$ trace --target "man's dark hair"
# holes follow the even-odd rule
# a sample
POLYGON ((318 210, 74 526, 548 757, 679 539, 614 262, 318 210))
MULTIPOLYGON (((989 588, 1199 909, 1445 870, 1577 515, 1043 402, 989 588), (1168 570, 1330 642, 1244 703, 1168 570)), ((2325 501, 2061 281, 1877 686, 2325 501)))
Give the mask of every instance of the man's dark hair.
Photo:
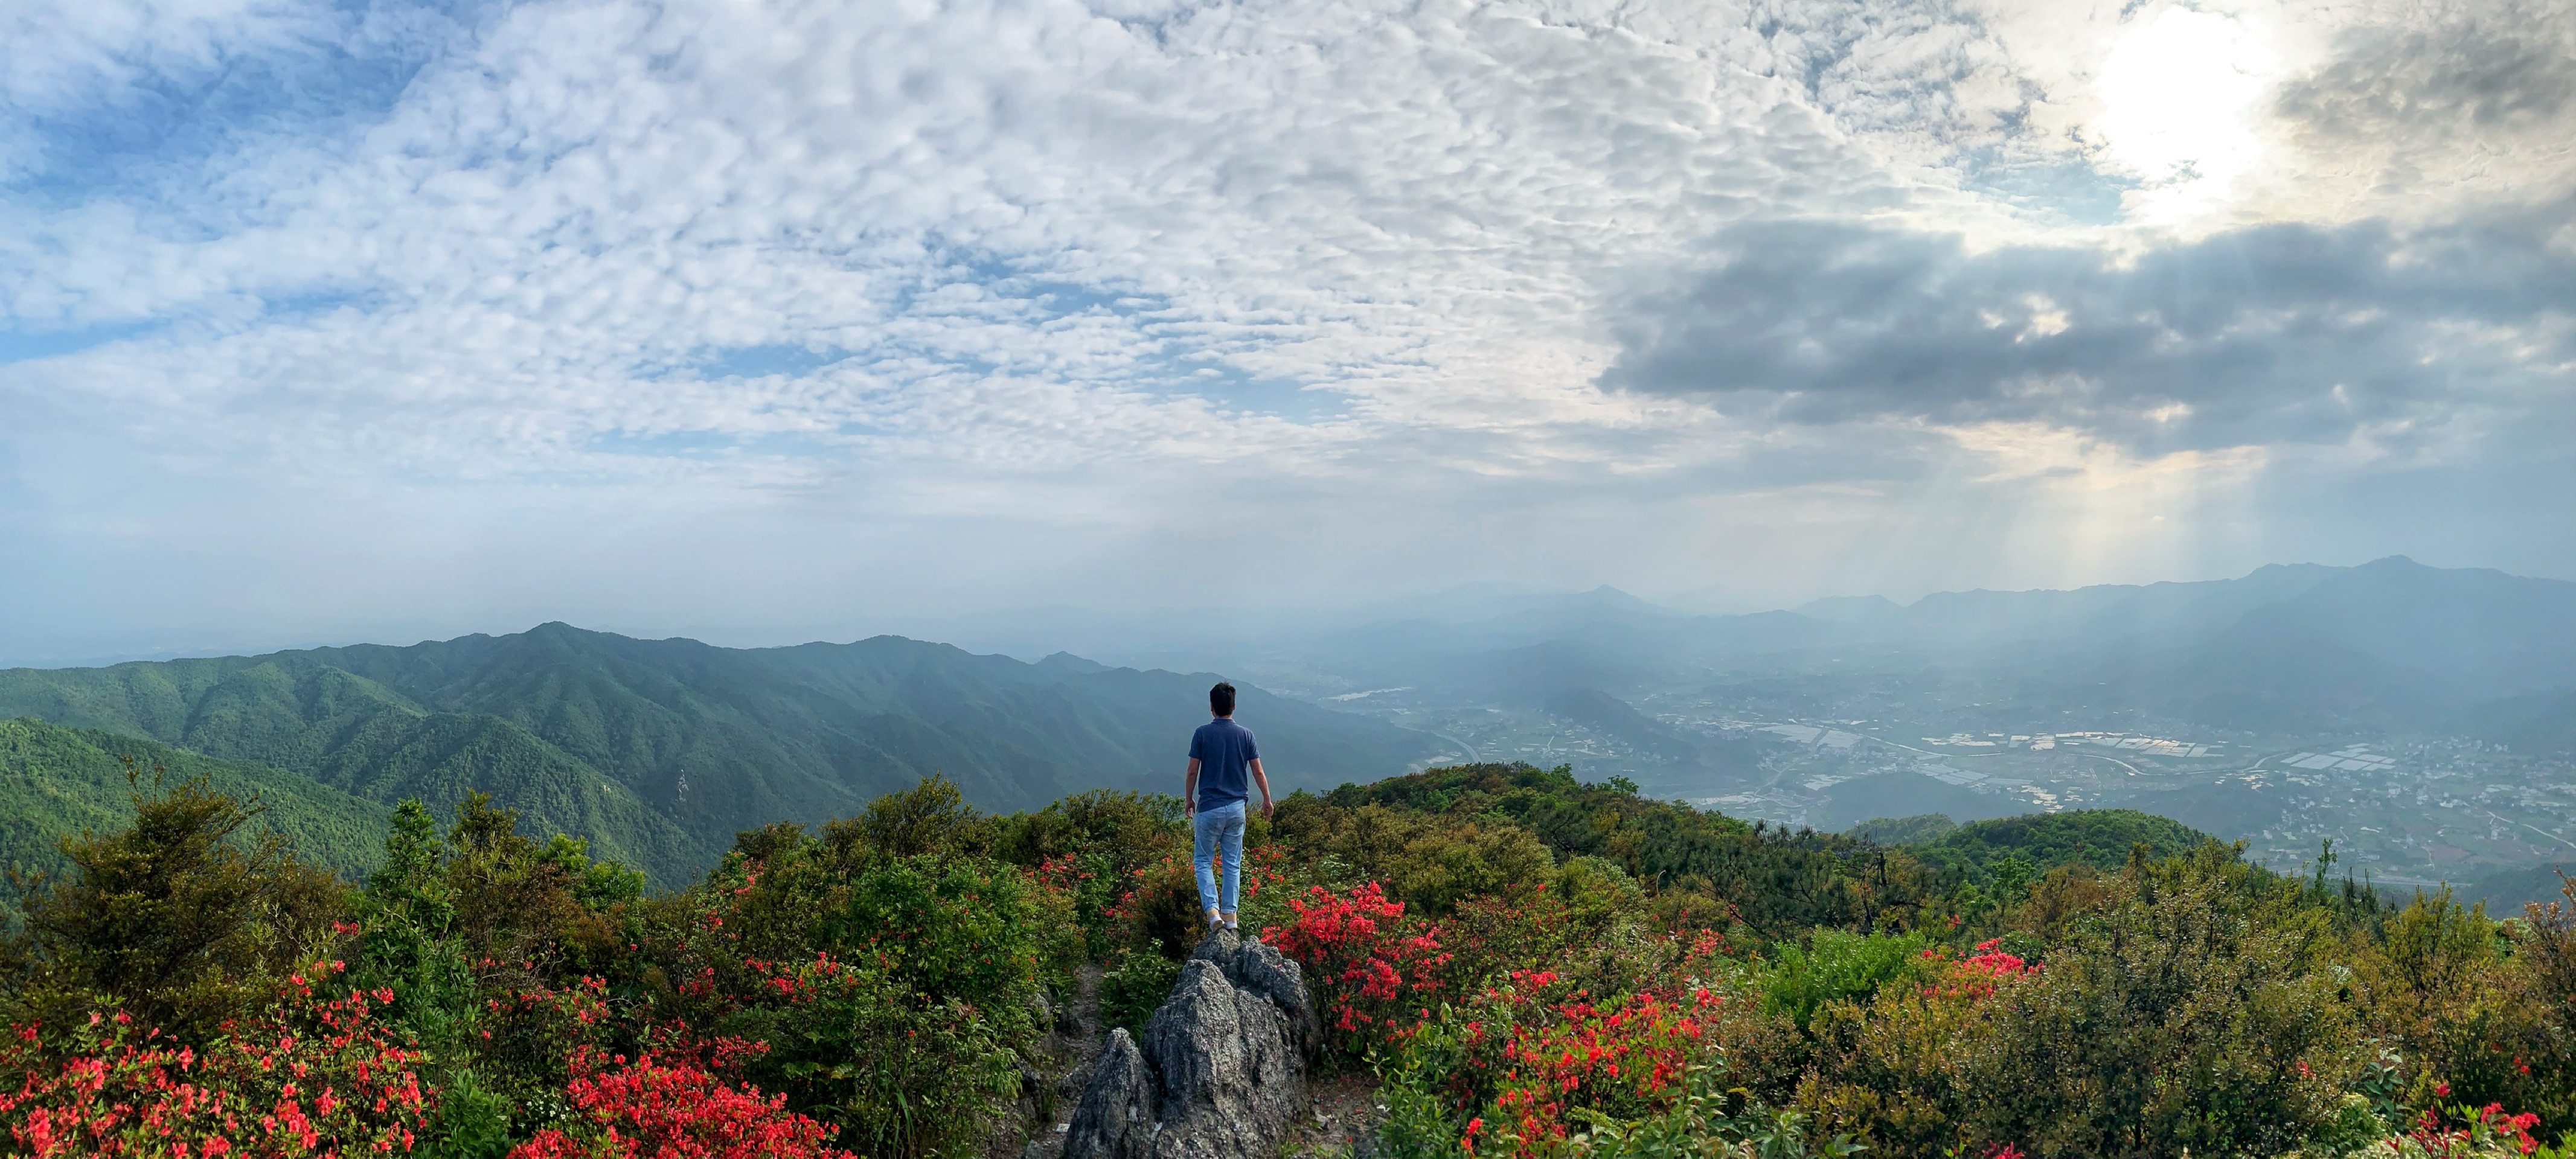
POLYGON ((1232 716, 1236 701, 1236 688, 1230 683, 1221 681, 1210 690, 1209 697, 1211 709, 1214 715, 1222 717, 1232 716))

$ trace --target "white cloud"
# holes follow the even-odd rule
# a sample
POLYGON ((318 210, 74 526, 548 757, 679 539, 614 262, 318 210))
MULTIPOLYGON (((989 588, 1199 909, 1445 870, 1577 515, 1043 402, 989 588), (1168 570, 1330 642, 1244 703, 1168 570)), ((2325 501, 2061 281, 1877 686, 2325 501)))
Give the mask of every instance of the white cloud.
POLYGON ((157 77, 183 81, 220 68, 228 56, 267 49, 332 30, 328 6, 284 0, 23 0, 0 11, 0 39, 12 47, 0 60, 0 101, 22 116, 58 113, 95 102, 116 103, 118 91, 157 77))
MULTIPOLYGON (((934 543, 938 524, 1123 527, 1138 571, 1191 541, 1209 495, 1350 552, 1353 572, 1408 555, 1403 519, 1499 519, 1449 549, 1577 527, 1618 506, 1726 503, 1754 524, 1858 485, 1864 507, 1978 449, 1900 417, 1801 431, 1679 400, 1602 391, 1628 303, 1698 276, 1710 239, 1769 220, 1911 223, 1998 241, 2150 247, 2154 236, 2080 218, 2122 182, 2101 168, 2098 83, 2124 28, 2117 13, 2049 5, 1276 1, 1233 4, 558 0, 487 12, 468 27, 388 9, 356 22, 313 8, 204 0, 200 7, 61 9, 23 24, 68 47, 60 64, 0 74, 0 92, 44 117, 9 156, 60 156, 142 86, 337 45, 386 58, 383 105, 357 120, 298 106, 172 160, 151 183, 61 174, 0 188, 0 329, 91 348, 0 366, 0 421, 50 527, 123 516, 170 536, 153 491, 112 496, 66 479, 62 447, 97 447, 123 468, 238 500, 202 518, 250 524, 288 506, 364 540, 435 523, 470 541, 502 494, 545 495, 528 518, 583 523, 601 504, 670 512, 636 542, 678 543, 691 519, 778 526, 830 509, 934 543), (375 496, 308 511, 293 495, 375 496)), ((2332 41, 2313 12, 2248 8, 2223 17, 2282 32, 2285 74, 2332 41)), ((1739 555, 1719 542, 1598 551, 1595 567, 1670 569, 1739 555)), ((1990 471, 1961 467, 1955 503, 2020 501, 1990 471)), ((571 554, 543 561, 576 589, 601 569, 571 554)), ((2060 335, 2069 317, 2040 311, 2003 332, 2060 335)), ((2056 454, 2076 454, 2100 433, 2070 428, 2056 454)))

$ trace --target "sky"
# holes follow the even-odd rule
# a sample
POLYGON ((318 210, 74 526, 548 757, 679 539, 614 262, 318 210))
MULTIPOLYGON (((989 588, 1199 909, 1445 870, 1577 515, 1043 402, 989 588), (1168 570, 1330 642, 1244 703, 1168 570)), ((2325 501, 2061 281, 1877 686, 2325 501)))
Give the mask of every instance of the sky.
POLYGON ((1605 583, 1692 608, 1750 611, 1827 595, 2215 578, 2274 562, 2356 563, 2381 556, 2576 577, 2576 0, 2098 3, 2061 0, 1247 0, 556 0, 438 4, 285 0, 16 0, 0 8, 0 662, 4 664, 513 630, 552 618, 632 633, 770 644, 1030 609, 1331 608, 1485 582, 1573 590, 1605 583))

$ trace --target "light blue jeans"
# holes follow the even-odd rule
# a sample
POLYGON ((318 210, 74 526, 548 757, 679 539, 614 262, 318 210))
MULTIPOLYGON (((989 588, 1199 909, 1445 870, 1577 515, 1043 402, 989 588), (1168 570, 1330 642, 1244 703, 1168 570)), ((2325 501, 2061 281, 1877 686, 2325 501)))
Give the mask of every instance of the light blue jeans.
POLYGON ((1245 802, 1237 801, 1212 809, 1200 809, 1193 815, 1194 847, 1193 860, 1202 908, 1231 916, 1237 909, 1243 841, 1246 824, 1245 802), (1221 898, 1211 861, 1221 851, 1223 869, 1221 898))

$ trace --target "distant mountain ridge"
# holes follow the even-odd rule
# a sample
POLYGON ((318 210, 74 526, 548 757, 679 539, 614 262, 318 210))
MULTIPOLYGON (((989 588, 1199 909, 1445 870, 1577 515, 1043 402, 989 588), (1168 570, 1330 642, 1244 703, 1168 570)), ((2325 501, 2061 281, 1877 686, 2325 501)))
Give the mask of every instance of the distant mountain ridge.
POLYGON ((1981 590, 1933 593, 1906 605, 1877 596, 1820 599, 1792 610, 1725 616, 1692 615, 1604 588, 1548 600, 1462 601, 1491 613, 1424 616, 1342 632, 1316 642, 1323 664, 1373 684, 1450 686, 1500 702, 1541 703, 1569 692, 1667 687, 1724 671, 1792 671, 1834 665, 1948 672, 1981 680, 2020 706, 2045 710, 2132 709, 2215 727, 2300 730, 2439 726, 2451 721, 2510 731, 2528 744, 2558 749, 2572 743, 2550 697, 2576 689, 2576 583, 2514 576, 2490 569, 2434 569, 2398 555, 2358 566, 2268 565, 2235 579, 2010 592, 1981 590))
POLYGON ((2567 877, 2576 876, 2576 859, 2565 859, 2522 869, 2501 871, 2475 882, 2458 887, 2458 897, 2463 903, 2483 902, 2493 917, 2520 916, 2523 907, 2530 904, 2566 903, 2564 888, 2567 877))
POLYGON ((2438 569, 2393 557, 2333 573, 2292 596, 2261 604, 2214 628, 2132 656, 2090 658, 2087 670, 2064 674, 2055 687, 2076 688, 2087 674, 2119 701, 2222 727, 2316 731, 2444 727, 2488 704, 2576 686, 2576 583, 2512 576, 2486 569, 2438 569))
POLYGON ((1883 599, 1817 601, 1795 611, 1846 626, 1835 640, 1888 642, 1926 648, 1979 648, 2020 642, 2094 636, 2193 636, 2205 633, 2262 606, 2297 597, 2346 569, 2305 565, 2267 565, 2237 579, 2017 591, 1975 590, 1935 592, 1903 606, 1883 599))
MULTIPOLYGON (((590 837, 596 852, 632 862, 671 882, 709 864, 739 830, 786 819, 810 822, 855 811, 876 795, 939 772, 988 809, 1030 808, 1090 787, 1176 790, 1188 730, 1204 720, 1207 676, 1108 668, 1065 655, 1034 664, 896 637, 767 649, 725 649, 683 639, 647 641, 550 623, 520 634, 72 669, 0 671, 0 713, 145 738, 231 760, 274 766, 374 803, 416 796, 444 810, 468 789, 488 790, 532 825, 590 837)), ((1242 687, 1241 716, 1258 731, 1280 790, 1389 776, 1444 746, 1425 735, 1242 687)))
POLYGON ((2448 723, 2451 731, 2484 737, 2505 744, 2513 751, 2544 755, 2576 755, 2576 691, 2564 690, 2504 698, 2478 705, 2448 723))

